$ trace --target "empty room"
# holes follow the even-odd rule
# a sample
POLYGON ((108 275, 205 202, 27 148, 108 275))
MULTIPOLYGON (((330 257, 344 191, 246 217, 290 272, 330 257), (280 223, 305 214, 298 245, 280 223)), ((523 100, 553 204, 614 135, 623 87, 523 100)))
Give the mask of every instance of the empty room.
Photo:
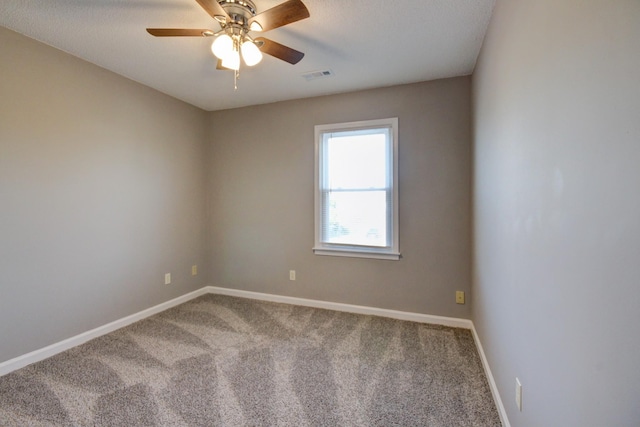
POLYGON ((242 0, 3 0, 0 4, 0 426, 389 426, 638 427, 640 418, 640 0, 400 0, 396 1, 242 0))

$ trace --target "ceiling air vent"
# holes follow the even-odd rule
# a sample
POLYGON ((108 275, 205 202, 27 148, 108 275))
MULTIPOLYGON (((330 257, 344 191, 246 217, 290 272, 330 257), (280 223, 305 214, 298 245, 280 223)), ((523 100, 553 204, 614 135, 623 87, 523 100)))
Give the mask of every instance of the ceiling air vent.
POLYGON ((332 71, 328 69, 325 70, 313 71, 302 74, 302 76, 306 81, 310 81, 322 78, 329 77, 334 75, 333 71, 332 71))

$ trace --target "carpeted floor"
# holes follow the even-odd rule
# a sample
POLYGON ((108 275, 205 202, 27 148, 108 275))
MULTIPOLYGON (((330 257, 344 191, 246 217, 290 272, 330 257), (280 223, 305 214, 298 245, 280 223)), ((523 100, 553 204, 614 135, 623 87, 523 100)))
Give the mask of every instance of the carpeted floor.
POLYGON ((216 295, 206 295, 0 378, 0 426, 427 426, 431 427, 476 426, 501 426, 471 333, 467 330, 216 295))

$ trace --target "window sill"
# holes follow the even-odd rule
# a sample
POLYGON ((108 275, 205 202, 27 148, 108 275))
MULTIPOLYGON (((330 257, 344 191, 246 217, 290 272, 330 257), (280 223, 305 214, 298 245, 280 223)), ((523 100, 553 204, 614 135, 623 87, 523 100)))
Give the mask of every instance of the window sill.
POLYGON ((398 260, 402 257, 400 253, 392 252, 383 252, 363 250, 346 249, 320 248, 314 247, 313 250, 315 255, 330 256, 348 257, 393 260, 398 260))

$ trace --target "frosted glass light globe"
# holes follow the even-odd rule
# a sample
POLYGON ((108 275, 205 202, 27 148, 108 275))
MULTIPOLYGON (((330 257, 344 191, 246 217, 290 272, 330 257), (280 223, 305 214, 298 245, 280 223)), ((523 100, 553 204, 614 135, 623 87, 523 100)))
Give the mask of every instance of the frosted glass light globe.
POLYGON ((258 47, 251 41, 247 40, 243 42, 241 48, 242 56, 247 66, 253 66, 259 63, 262 59, 262 54, 258 47))
POLYGON ((233 51, 233 40, 228 34, 224 34, 217 37, 212 44, 211 49, 213 54, 220 59, 224 60, 229 53, 233 51))
POLYGON ((238 51, 233 51, 229 52, 225 58, 223 58, 221 65, 226 68, 238 71, 240 67, 240 55, 238 51))

